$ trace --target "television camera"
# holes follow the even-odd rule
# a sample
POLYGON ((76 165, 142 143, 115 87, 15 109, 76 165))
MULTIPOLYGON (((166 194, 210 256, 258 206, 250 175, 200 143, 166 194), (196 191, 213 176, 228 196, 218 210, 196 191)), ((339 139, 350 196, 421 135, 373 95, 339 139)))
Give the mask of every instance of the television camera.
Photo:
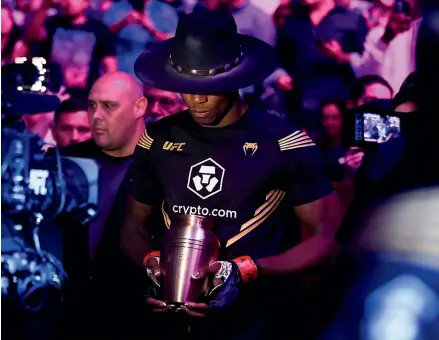
POLYGON ((47 71, 44 71, 45 59, 39 58, 32 60, 21 59, 19 63, 2 66, 2 94, 1 99, 2 129, 1 133, 2 141, 1 150, 2 164, 1 168, 2 222, 1 259, 1 288, 2 300, 18 302, 20 307, 30 311, 37 311, 43 307, 48 294, 54 290, 62 297, 61 290, 64 282, 68 279, 59 257, 43 249, 40 239, 40 232, 46 222, 64 215, 85 225, 91 222, 97 216, 99 166, 94 160, 69 157, 61 157, 58 149, 54 148, 54 156, 48 156, 41 150, 44 143, 39 136, 25 130, 22 115, 50 112, 56 110, 60 103, 57 97, 44 93, 49 85, 41 81, 48 82, 47 71))

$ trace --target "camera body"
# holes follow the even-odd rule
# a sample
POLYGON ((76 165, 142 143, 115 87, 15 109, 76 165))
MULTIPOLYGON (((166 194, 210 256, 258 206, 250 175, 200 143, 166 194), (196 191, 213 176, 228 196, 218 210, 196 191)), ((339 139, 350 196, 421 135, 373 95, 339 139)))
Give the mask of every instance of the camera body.
POLYGON ((68 157, 60 157, 56 149, 54 157, 46 157, 41 148, 43 143, 37 135, 24 131, 17 130, 12 127, 2 127, 2 214, 1 265, 2 299, 15 300, 21 308, 31 311, 37 311, 43 307, 48 291, 59 291, 59 297, 67 276, 59 258, 45 250, 40 243, 40 230, 46 227, 42 222, 46 220, 50 221, 61 215, 65 215, 71 220, 76 220, 78 225, 87 225, 97 216, 98 196, 98 181, 99 167, 94 160, 68 157))
MULTIPOLYGON (((57 97, 41 93, 45 91, 41 70, 37 65, 28 62, 2 66, 2 77, 7 85, 2 88, 2 141, 1 150, 2 166, 1 179, 2 209, 1 270, 1 288, 2 300, 17 305, 19 309, 35 312, 44 307, 48 295, 54 296, 53 291, 57 292, 60 298, 63 284, 67 279, 62 263, 57 257, 45 250, 40 241, 40 232, 46 230, 43 221, 50 221, 60 216, 65 216, 79 226, 89 224, 97 215, 99 195, 99 166, 95 160, 70 157, 61 157, 58 148, 53 148, 50 157, 42 150, 43 142, 38 135, 25 130, 22 120, 24 114, 49 112, 55 110, 60 103, 57 97)), ((62 242, 60 236, 57 241, 62 242)))

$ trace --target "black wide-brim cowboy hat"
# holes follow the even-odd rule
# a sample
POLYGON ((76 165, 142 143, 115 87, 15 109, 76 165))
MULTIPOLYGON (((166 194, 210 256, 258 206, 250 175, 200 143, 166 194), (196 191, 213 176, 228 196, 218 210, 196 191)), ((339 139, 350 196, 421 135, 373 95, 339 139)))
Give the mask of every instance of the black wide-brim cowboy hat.
POLYGON ((139 56, 135 63, 134 68, 137 77, 143 82, 155 88, 173 92, 193 94, 211 94, 229 92, 260 83, 274 71, 277 66, 276 52, 272 46, 260 40, 250 36, 237 33, 236 23, 230 13, 220 12, 203 11, 184 15, 179 21, 176 32, 175 37, 156 44, 149 48, 139 56))

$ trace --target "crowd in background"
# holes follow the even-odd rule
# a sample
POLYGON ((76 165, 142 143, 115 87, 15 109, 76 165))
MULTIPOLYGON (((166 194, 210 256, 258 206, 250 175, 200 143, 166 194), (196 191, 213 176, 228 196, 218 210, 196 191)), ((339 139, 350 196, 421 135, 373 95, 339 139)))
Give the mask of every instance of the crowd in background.
MULTIPOLYGON (((416 35, 421 20, 418 0, 403 2, 395 0, 296 0, 201 0, 197 1, 147 0, 34 0, 18 0, 2 4, 2 65, 13 62, 20 57, 44 57, 49 63, 49 68, 58 71, 62 79, 60 88, 52 89, 64 102, 57 112, 30 116, 25 119, 28 129, 37 133, 48 143, 64 146, 91 138, 86 115, 88 93, 92 84, 101 74, 118 70, 134 75, 134 62, 139 55, 152 44, 172 37, 175 31, 179 15, 192 11, 227 10, 232 12, 240 33, 256 37, 276 47, 279 52, 279 67, 264 83, 241 90, 242 97, 255 105, 260 105, 276 115, 283 116, 300 124, 326 151, 333 181, 348 179, 361 163, 362 152, 350 149, 352 142, 343 137, 345 129, 353 129, 346 121, 346 114, 351 110, 374 99, 391 99, 399 90, 406 77, 415 70, 416 35)), ((184 109, 178 94, 147 87, 144 92, 149 102, 145 118, 146 124, 184 109)), ((414 111, 413 100, 409 100, 411 106, 402 110, 414 111)))

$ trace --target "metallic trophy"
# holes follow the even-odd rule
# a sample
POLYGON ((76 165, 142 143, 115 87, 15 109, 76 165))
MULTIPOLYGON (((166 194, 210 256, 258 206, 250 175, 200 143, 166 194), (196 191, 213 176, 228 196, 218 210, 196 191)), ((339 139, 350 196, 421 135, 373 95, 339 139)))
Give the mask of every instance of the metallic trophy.
POLYGON ((163 298, 168 303, 179 305, 189 302, 194 302, 207 292, 208 286, 207 278, 198 280, 193 280, 192 275, 197 272, 208 267, 209 265, 218 260, 220 245, 218 238, 211 231, 214 225, 213 221, 204 217, 192 215, 180 215, 175 218, 165 236, 164 251, 161 257, 163 298))

